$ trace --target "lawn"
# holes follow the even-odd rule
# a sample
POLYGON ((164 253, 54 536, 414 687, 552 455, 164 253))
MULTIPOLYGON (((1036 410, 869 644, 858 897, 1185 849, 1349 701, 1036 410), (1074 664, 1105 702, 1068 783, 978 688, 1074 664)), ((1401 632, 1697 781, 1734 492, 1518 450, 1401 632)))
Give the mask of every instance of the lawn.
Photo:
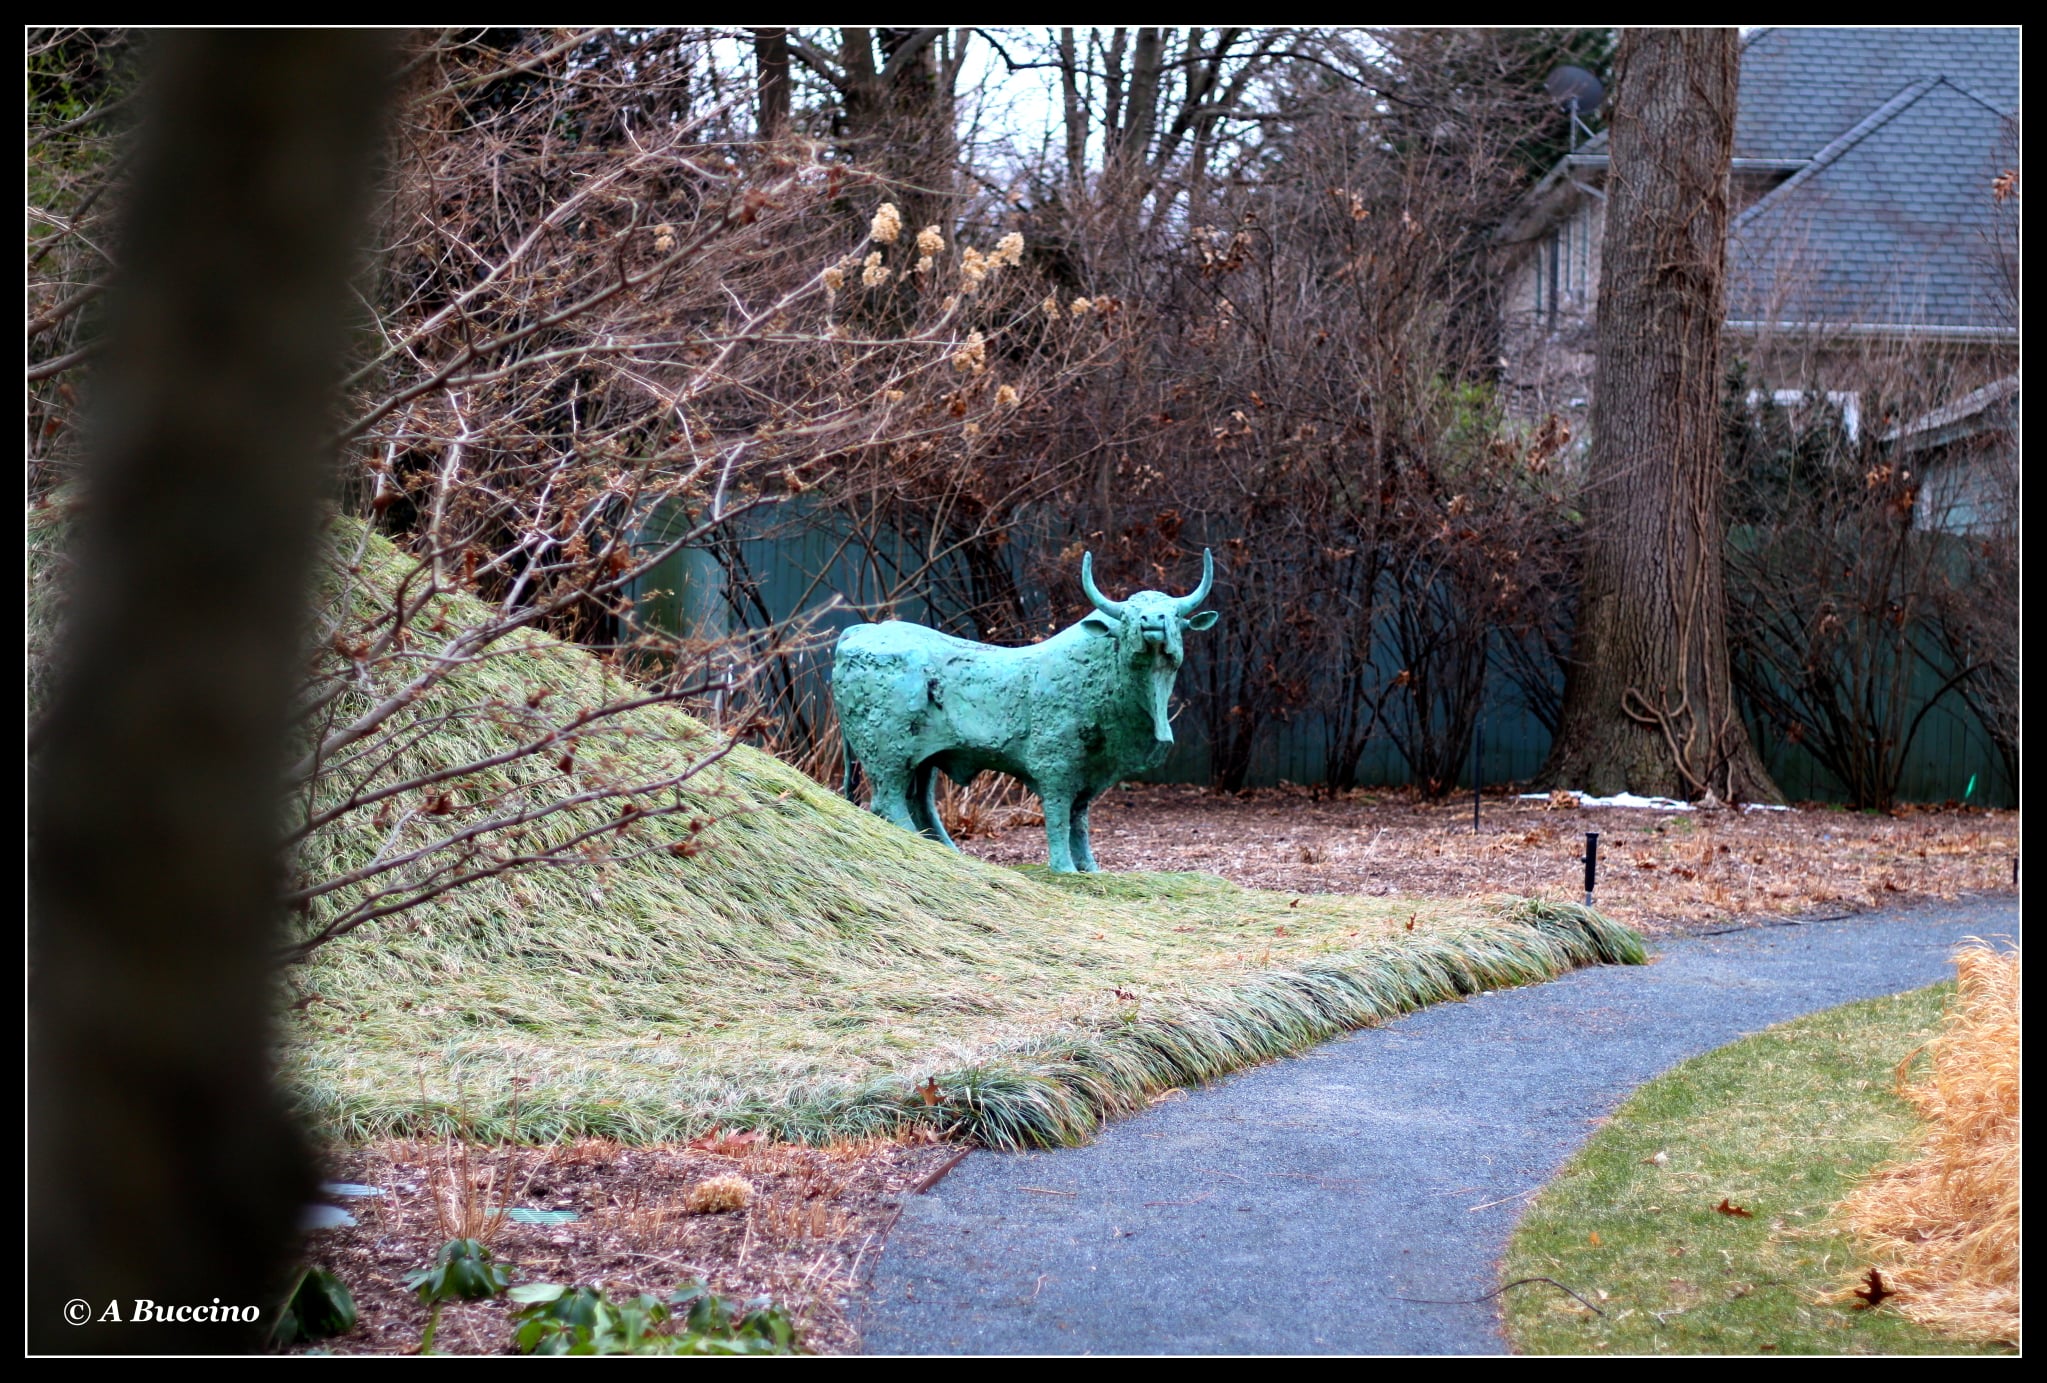
POLYGON ((1861 1248, 1834 1216, 1834 1208, 1864 1176, 1908 1147, 1919 1121, 1894 1090, 1897 1065, 1935 1033, 1951 984, 1850 1004, 1780 1025, 1688 1061, 1639 1089, 1534 1202, 1518 1228, 1502 1265, 1502 1281, 1543 1276, 1574 1289, 1603 1315, 1545 1283, 1529 1283, 1507 1293, 1506 1322, 1514 1347, 1528 1353, 1748 1354, 1874 1354, 1995 1352, 1928 1331, 1888 1309, 1865 1310, 1840 1296, 1870 1265, 1861 1248))

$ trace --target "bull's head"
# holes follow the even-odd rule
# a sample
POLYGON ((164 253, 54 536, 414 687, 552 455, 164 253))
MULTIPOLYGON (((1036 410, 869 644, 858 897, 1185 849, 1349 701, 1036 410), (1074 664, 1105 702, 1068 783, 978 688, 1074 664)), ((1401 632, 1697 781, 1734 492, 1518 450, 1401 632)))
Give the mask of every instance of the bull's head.
POLYGON ((1082 588, 1095 609, 1081 624, 1118 639, 1119 663, 1141 675, 1156 739, 1160 744, 1173 742, 1168 703, 1184 654, 1183 630, 1208 630, 1219 618, 1214 611, 1194 613, 1212 589, 1214 570, 1212 551, 1204 550, 1204 575, 1194 591, 1180 598, 1156 591, 1141 591, 1118 603, 1105 597, 1093 582, 1091 553, 1084 554, 1081 570, 1082 588))

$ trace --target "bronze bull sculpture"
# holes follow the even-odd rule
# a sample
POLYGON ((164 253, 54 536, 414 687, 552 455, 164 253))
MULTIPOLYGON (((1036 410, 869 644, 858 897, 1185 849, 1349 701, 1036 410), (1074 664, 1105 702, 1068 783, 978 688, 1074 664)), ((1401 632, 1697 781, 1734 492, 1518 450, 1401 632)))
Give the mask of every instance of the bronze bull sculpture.
POLYGON ((1091 553, 1083 557, 1080 581, 1095 610, 1075 624, 1034 646, 1002 647, 980 644, 902 620, 856 625, 839 636, 832 673, 832 693, 846 749, 845 789, 850 797, 855 762, 864 765, 873 787, 871 810, 893 823, 953 846, 935 805, 937 771, 963 786, 985 770, 1019 777, 1042 801, 1050 865, 1055 872, 1097 871, 1089 839, 1088 806, 1124 778, 1160 764, 1173 742, 1168 703, 1184 656, 1183 630, 1209 630, 1219 618, 1215 612, 1194 613, 1213 586, 1213 554, 1205 551, 1201 583, 1186 597, 1144 590, 1119 603, 1105 598, 1093 582, 1091 553))

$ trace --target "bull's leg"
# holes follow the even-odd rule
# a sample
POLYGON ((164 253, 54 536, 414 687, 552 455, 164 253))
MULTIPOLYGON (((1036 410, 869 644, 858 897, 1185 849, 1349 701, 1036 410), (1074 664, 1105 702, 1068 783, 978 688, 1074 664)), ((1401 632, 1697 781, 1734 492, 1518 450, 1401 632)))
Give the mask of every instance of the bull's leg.
POLYGON ((921 832, 957 851, 958 847, 945 828, 936 803, 938 770, 935 764, 927 763, 916 771, 913 785, 912 802, 921 832))
POLYGON ((913 832, 921 830, 911 808, 911 773, 908 769, 882 768, 868 762, 866 766, 873 790, 869 810, 900 827, 913 832))
POLYGON ((1076 796, 1068 785, 1047 783, 1042 786, 1040 792, 1048 844, 1048 864, 1054 872, 1068 873, 1077 872, 1073 849, 1073 807, 1076 796))
POLYGON ((1088 812, 1091 803, 1097 794, 1091 790, 1080 794, 1075 798, 1070 828, 1071 853, 1078 869, 1082 872, 1099 872, 1099 867, 1092 853, 1088 812))

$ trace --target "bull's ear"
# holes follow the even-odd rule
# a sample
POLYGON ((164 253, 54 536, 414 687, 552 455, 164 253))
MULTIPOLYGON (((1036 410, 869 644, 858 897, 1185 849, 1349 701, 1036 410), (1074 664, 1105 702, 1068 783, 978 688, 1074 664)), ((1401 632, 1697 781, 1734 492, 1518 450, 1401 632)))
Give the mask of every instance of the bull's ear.
POLYGON ((1214 611, 1204 611, 1187 618, 1183 622, 1186 628, 1196 631, 1204 631, 1213 627, 1219 619, 1218 613, 1214 611))
POLYGON ((1080 622, 1082 627, 1096 633, 1114 636, 1119 632, 1120 623, 1109 616, 1096 611, 1083 618, 1080 622))

